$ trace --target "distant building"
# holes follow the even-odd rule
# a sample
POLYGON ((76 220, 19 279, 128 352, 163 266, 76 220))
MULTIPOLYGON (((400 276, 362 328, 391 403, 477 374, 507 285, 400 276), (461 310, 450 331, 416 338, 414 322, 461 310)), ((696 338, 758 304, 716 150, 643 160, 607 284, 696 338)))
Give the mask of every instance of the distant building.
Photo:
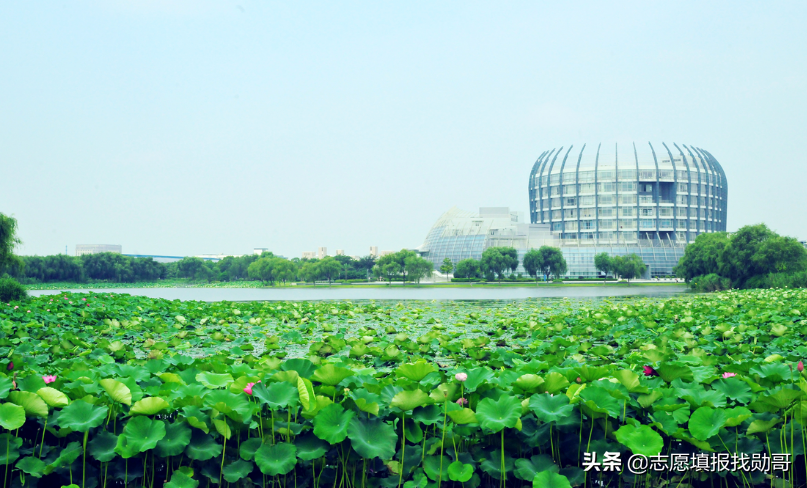
POLYGON ((370 246, 370 256, 377 257, 379 256, 378 246, 370 246))
POLYGON ((312 259, 316 258, 316 253, 314 252, 303 252, 302 254, 302 258, 305 259, 312 259))
POLYGON ((266 248, 254 248, 253 253, 256 255, 260 255, 265 252, 270 252, 270 249, 266 248))
POLYGON ((80 256, 90 254, 105 253, 105 252, 121 254, 122 252, 122 245, 107 245, 97 244, 93 245, 89 244, 83 244, 81 245, 76 245, 75 252, 75 256, 80 256))
POLYGON ((394 252, 396 251, 388 250, 382 250, 378 255, 378 257, 382 257, 388 255, 396 253, 394 252))
POLYGON ((320 247, 318 248, 317 257, 321 259, 327 256, 327 247, 320 247))
POLYGON ((339 256, 343 256, 345 255, 345 251, 342 249, 337 249, 336 251, 336 255, 339 256))

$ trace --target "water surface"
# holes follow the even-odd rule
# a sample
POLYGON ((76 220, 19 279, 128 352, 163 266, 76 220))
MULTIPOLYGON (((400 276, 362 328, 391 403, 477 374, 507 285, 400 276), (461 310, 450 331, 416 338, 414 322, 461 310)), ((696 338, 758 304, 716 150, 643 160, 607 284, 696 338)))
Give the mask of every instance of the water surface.
MULTIPOLYGON (((532 298, 597 298, 627 296, 639 296, 665 298, 678 295, 686 291, 684 284, 663 286, 616 286, 520 287, 504 286, 500 288, 492 287, 406 287, 398 286, 378 288, 324 287, 308 288, 285 287, 265 288, 132 288, 63 290, 65 291, 103 293, 120 293, 173 300, 226 301, 273 301, 342 300, 512 300, 532 298)), ((61 292, 56 290, 28 291, 33 296, 56 294, 61 292)))

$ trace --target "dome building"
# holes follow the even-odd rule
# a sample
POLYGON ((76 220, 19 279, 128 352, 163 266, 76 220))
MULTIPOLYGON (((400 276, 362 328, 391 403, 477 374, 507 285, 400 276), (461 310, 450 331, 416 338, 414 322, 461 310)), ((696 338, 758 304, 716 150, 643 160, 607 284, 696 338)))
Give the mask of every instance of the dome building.
POLYGON ((543 152, 533 166, 529 181, 530 222, 548 224, 564 245, 627 244, 641 245, 642 240, 680 244, 692 242, 699 233, 726 231, 727 181, 722 167, 710 153, 702 149, 682 144, 662 144, 651 143, 602 146, 561 147, 543 152))

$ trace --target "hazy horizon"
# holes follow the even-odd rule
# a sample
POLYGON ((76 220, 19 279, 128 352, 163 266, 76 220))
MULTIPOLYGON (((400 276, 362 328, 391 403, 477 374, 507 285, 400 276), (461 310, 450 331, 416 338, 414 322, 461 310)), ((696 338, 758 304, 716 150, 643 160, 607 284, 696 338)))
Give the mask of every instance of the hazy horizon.
POLYGON ((0 212, 19 219, 20 255, 73 253, 76 244, 121 244, 125 253, 170 255, 247 254, 260 247, 291 258, 321 246, 355 255, 419 246, 438 217, 453 206, 472 211, 485 206, 507 206, 528 216, 528 179, 533 163, 543 151, 554 147, 656 141, 693 145, 709 151, 722 164, 728 179, 728 231, 762 221, 781 234, 807 239, 806 153, 800 145, 807 122, 807 3, 760 4, 728 2, 646 2, 563 4, 454 2, 352 3, 178 0, 84 0, 60 4, 4 3, 0 6, 0 184, 0 212))

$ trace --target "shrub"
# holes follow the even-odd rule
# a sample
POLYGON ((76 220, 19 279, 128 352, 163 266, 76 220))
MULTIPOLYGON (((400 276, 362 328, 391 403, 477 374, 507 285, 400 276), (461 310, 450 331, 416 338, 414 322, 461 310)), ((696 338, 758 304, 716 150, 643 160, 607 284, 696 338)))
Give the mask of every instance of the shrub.
POLYGON ((707 292, 727 290, 731 288, 731 282, 728 278, 722 277, 714 273, 713 273, 695 278, 692 282, 692 288, 697 291, 702 292, 707 292))
POLYGON ((28 295, 24 287, 17 281, 9 277, 0 278, 0 301, 4 302, 19 301, 26 299, 28 295))

